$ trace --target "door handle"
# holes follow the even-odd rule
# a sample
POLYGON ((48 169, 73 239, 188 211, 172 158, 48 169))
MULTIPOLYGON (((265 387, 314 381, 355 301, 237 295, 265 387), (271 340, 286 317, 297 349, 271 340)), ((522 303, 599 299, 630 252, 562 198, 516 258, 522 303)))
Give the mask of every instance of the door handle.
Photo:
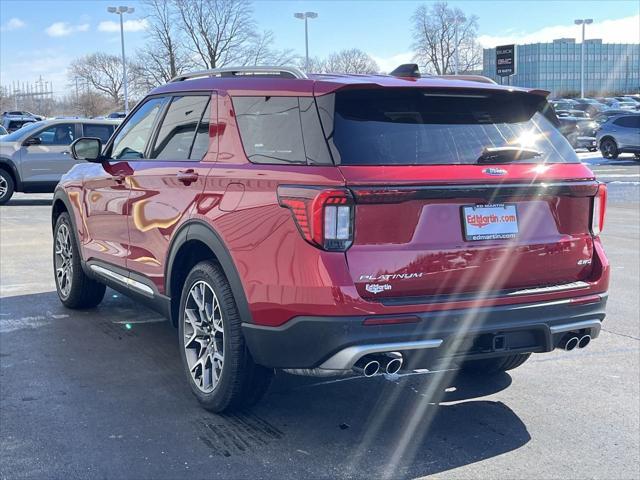
POLYGON ((198 180, 198 173, 191 169, 182 170, 177 173, 177 179, 181 182, 188 186, 189 185, 194 182, 198 180))

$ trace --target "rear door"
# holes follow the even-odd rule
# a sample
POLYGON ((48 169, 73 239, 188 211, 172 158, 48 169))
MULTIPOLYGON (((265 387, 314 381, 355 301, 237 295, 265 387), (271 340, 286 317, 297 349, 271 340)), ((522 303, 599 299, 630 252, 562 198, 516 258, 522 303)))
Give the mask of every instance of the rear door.
POLYGON ((334 113, 333 119, 323 118, 334 157, 356 201, 354 243, 346 253, 351 276, 362 298, 407 300, 413 297, 437 299, 473 295, 509 294, 523 289, 564 285, 589 278, 593 245, 589 227, 591 195, 596 194, 591 172, 580 164, 571 147, 540 110, 547 104, 542 98, 522 93, 493 93, 480 90, 428 91, 417 89, 370 89, 340 91, 332 98, 318 99, 321 110, 334 113))
POLYGON ((158 289, 163 289, 164 264, 172 235, 187 217, 198 200, 209 171, 217 153, 216 145, 210 143, 209 127, 216 119, 216 96, 210 92, 179 94, 171 97, 158 122, 158 126, 143 158, 130 162, 132 173, 130 178, 131 192, 128 218, 130 242, 130 251, 126 267, 152 280, 158 289))
POLYGON ((76 163, 70 153, 69 147, 78 135, 75 123, 57 123, 46 127, 26 138, 23 142, 20 153, 22 178, 24 182, 43 183, 55 185, 65 173, 69 171, 76 163))

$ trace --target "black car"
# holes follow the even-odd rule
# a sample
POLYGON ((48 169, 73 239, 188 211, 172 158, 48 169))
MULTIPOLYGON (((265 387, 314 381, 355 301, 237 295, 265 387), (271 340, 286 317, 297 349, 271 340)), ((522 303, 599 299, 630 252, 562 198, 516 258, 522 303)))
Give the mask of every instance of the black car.
POLYGON ((559 125, 559 129, 574 149, 583 148, 593 151, 597 151, 597 145, 595 136, 598 124, 592 120, 587 118, 580 118, 569 116, 558 116, 559 125))

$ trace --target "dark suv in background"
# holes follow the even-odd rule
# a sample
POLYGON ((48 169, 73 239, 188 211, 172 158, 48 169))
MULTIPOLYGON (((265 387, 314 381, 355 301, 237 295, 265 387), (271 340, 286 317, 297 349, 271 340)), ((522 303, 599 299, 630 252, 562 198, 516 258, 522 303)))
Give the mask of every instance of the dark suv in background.
POLYGON ((546 100, 547 92, 500 86, 486 79, 422 77, 413 64, 388 75, 308 75, 286 67, 228 68, 184 75, 152 91, 128 116, 104 147, 98 138, 82 138, 71 144, 74 157, 90 161, 76 165, 62 180, 55 193, 52 215, 55 279, 59 298, 69 309, 98 306, 108 285, 164 313, 178 329, 178 341, 187 382, 204 407, 218 412, 253 404, 265 392, 275 368, 302 375, 391 374, 401 369, 458 367, 484 374, 518 367, 533 353, 585 347, 599 333, 607 299, 609 267, 599 236, 604 220, 606 191, 556 128, 557 120, 546 100))

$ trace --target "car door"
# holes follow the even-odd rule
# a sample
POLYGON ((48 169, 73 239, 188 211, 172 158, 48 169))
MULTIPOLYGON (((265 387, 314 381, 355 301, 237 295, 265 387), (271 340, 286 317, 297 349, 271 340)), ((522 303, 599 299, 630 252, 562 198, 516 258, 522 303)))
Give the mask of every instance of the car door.
POLYGON ((22 143, 20 150, 21 176, 24 183, 31 184, 46 184, 55 185, 65 173, 69 171, 76 163, 70 153, 70 145, 78 135, 75 123, 57 123, 47 126, 28 136, 22 143))
POLYGON ((108 159, 101 164, 92 164, 92 168, 85 168, 82 204, 85 209, 85 216, 87 236, 85 246, 85 260, 97 263, 98 268, 104 268, 121 273, 126 269, 126 262, 129 251, 129 239, 127 217, 129 211, 130 177, 133 171, 130 162, 143 156, 159 114, 162 110, 167 99, 163 97, 152 97, 142 103, 128 118, 105 148, 103 154, 108 159))
POLYGON ((164 287, 164 265, 170 242, 177 229, 189 216, 203 190, 206 177, 217 154, 217 147, 210 142, 209 125, 217 119, 215 94, 198 92, 200 93, 175 94, 167 105, 145 158, 130 162, 132 169, 129 219, 130 250, 127 265, 131 271, 144 276, 152 282, 161 293, 164 287))
POLYGON ((640 115, 627 115, 617 120, 619 127, 619 148, 640 148, 640 115))

